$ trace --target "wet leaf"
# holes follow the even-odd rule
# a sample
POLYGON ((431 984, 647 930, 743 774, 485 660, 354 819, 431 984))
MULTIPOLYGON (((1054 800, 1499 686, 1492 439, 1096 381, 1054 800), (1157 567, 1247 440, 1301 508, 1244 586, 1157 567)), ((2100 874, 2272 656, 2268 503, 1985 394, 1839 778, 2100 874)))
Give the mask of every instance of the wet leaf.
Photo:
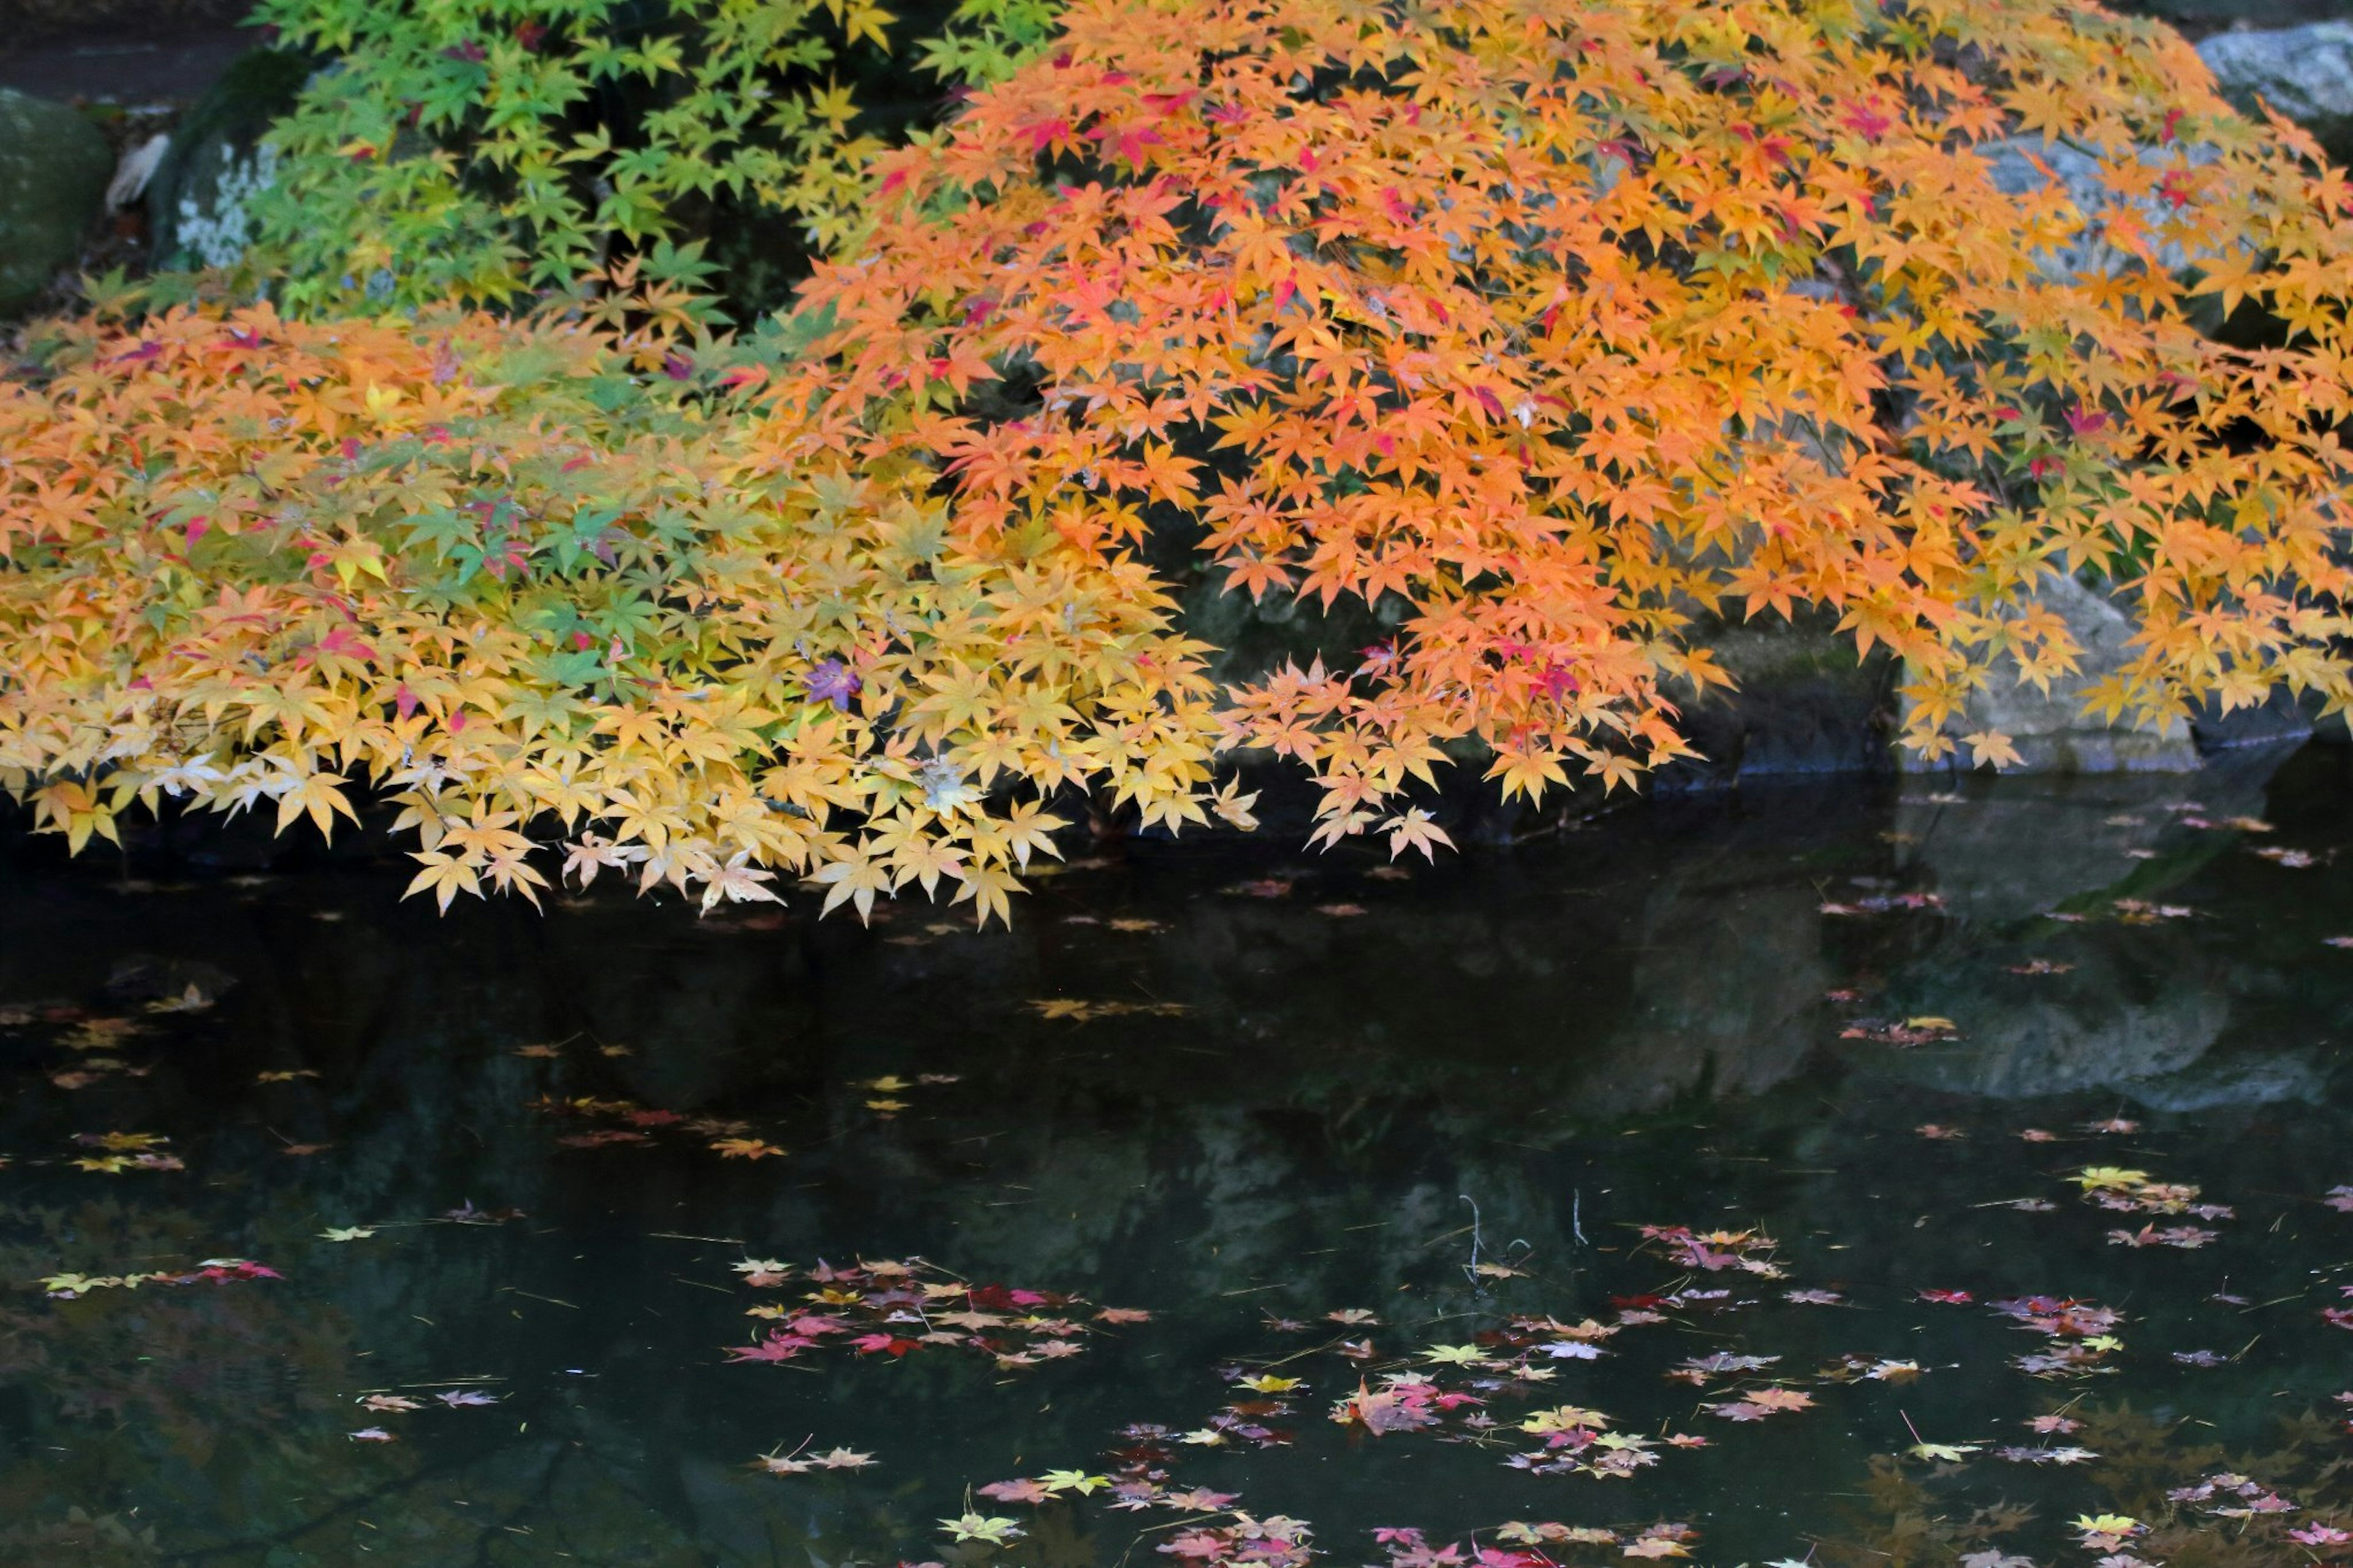
POLYGON ((991 1545, 1005 1545, 1025 1534, 1017 1521, 1006 1518, 967 1513, 955 1519, 943 1519, 939 1522, 944 1531, 957 1542, 978 1542, 991 1545))

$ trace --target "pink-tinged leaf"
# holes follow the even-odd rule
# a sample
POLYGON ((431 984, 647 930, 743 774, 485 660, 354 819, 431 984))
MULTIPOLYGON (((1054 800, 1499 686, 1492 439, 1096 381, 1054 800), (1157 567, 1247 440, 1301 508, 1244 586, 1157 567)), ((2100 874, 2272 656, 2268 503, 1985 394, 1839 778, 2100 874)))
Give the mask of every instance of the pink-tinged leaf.
POLYGON ((980 1495, 999 1501, 1035 1504, 1050 1500, 1055 1494, 1039 1481, 1026 1478, 987 1484, 974 1489, 980 1495))
POLYGON ((730 1362, 754 1362, 780 1363, 793 1358, 805 1349, 809 1348, 815 1342, 803 1336, 780 1331, 774 1331, 750 1346, 726 1347, 730 1362))

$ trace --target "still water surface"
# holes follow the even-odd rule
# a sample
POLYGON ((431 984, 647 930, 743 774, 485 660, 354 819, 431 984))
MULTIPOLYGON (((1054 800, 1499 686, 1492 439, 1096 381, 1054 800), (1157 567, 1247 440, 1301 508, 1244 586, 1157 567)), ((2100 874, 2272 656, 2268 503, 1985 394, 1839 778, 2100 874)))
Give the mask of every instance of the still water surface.
POLYGON ((1619 1562, 2182 1565, 2332 1563, 2353 1520, 2353 1332, 2328 1319, 2353 1276, 2353 857, 2341 858, 2353 756, 2320 748, 2184 779, 1854 787, 1639 806, 1566 833, 1393 876, 1372 856, 1301 857, 1276 845, 1136 846, 1039 881, 1008 934, 903 905, 869 931, 793 909, 713 916, 603 889, 549 908, 396 905, 399 864, 368 858, 269 875, 157 855, 74 862, 18 836, 0 858, 0 1563, 790 1564, 1398 1563, 1619 1562), (1021 1531, 1001 1549, 942 1530, 967 1511, 1021 1531), (1107 1478, 1021 1501, 1052 1470, 1107 1478), (773 1474, 840 1448, 871 1464, 773 1474))

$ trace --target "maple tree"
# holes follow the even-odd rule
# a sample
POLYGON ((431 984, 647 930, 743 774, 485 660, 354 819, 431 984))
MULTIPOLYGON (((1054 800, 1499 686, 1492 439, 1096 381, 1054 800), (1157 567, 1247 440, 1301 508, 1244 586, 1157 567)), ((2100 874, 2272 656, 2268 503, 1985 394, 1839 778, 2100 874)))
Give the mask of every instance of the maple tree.
MULTIPOLYGON (((1222 738, 1304 759, 1324 784, 1324 838, 1371 826, 1382 802, 1461 742, 1484 746, 1507 795, 1539 795, 1577 766, 1615 784, 1683 751, 1672 693, 1725 679, 1683 637, 1699 610, 1831 606, 1862 648, 1890 646, 1906 663, 1906 740, 1933 757, 1952 748, 1947 724, 1994 668, 2041 683, 2073 667, 2075 645, 2033 584, 2061 569, 2105 576, 2141 624, 2134 658, 2094 693, 2101 711, 2167 718, 2210 694, 2230 708, 2286 685, 2347 701, 2340 600, 2353 189, 2292 126, 2259 131, 2223 109, 2186 46, 2162 28, 2070 4, 1674 4, 1621 0, 1549 9, 1492 0, 1408 6, 1328 0, 1204 6, 1091 0, 1068 12, 1059 49, 976 100, 944 139, 878 162, 881 218, 804 291, 801 311, 826 325, 783 394, 803 450, 937 462, 955 482, 957 526, 976 534, 1043 526, 1108 560, 1182 516, 1231 590, 1397 606, 1398 637, 1328 667, 1285 668, 1233 693, 1222 738), (2212 300, 2229 315, 2249 301, 2285 325, 2283 347, 2232 349, 2195 328, 2212 300), (2092 160, 2103 197, 2082 211, 2034 147, 2092 160), (2050 177, 1997 180, 2003 151, 2050 177)), ((1978 759, 2006 755, 2002 736, 1977 733, 1978 759)))
POLYGON ((162 793, 330 825, 360 777, 392 789, 434 895, 543 886, 530 833, 560 824, 582 880, 608 866, 717 900, 765 897, 772 868, 818 878, 831 909, 919 884, 996 912, 1052 826, 1047 793, 1095 786, 1155 825, 1249 816, 1210 776, 1219 751, 1262 747, 1312 770, 1323 845, 1370 831, 1427 852, 1445 836, 1404 794, 1451 756, 1481 756, 1506 795, 1537 799, 1583 773, 1615 787, 1682 753, 1678 702, 1726 679, 1690 635, 1703 614, 1830 607, 1858 643, 1905 660, 1908 744, 2001 760, 2004 736, 1951 733, 1971 690, 2067 672, 2078 650, 2035 586, 2058 571, 2094 579, 2137 618, 2133 656, 2091 693, 2097 711, 2147 721, 2291 689, 2346 706, 2343 423, 2353 410, 2353 188, 2294 127, 2241 121, 2170 33, 2052 0, 1767 4, 1083 0, 1048 52, 1006 59, 945 130, 872 160, 869 200, 783 320, 741 340, 712 340, 680 279, 607 277, 603 304, 534 315, 301 324, 207 307, 58 328, 44 369, 0 393, 0 637, 18 672, 0 692, 0 780, 78 846, 162 793), (1173 614, 1182 554, 1236 593, 1366 606, 1394 636, 1218 689, 1173 614), (2200 327, 2266 321, 2269 346, 2232 346, 2200 327))

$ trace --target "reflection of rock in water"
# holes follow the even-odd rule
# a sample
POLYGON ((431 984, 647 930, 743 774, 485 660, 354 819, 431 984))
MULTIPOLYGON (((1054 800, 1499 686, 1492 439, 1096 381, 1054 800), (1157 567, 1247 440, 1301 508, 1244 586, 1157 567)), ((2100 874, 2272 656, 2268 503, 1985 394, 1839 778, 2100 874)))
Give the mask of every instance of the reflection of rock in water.
POLYGON ((2232 1013, 2221 966, 2185 939, 2167 944, 2176 961, 2152 973, 2104 953, 2086 955, 2063 986, 2025 981, 2008 986, 1949 973, 1953 954, 1933 954, 1922 965, 1936 978, 1905 993, 1920 1008, 1960 1020, 1966 1035, 1961 1045, 1905 1053, 1888 1061, 1887 1071, 1943 1089, 2005 1099, 2129 1087, 2191 1066, 2220 1038, 2232 1013))
POLYGON ((1761 1093, 1796 1073, 1823 1035, 1822 994, 1834 982, 1822 956, 1818 900, 1809 888, 1788 886, 1785 865, 1769 882, 1762 867, 1707 867, 1667 880, 1643 904, 1629 968, 1631 1002, 1608 1051, 1599 1052, 1577 1080, 1578 1101, 1588 1115, 1618 1115, 1656 1109, 1677 1096, 1705 1089, 1716 1092, 1761 1093))
POLYGON ((2004 784, 1998 794, 1969 790, 1959 804, 1911 793, 1897 810, 1908 883, 1937 892, 1947 911, 1928 944, 1889 976, 1888 992, 1905 1012, 1950 1016, 1962 1024, 1962 1044, 1871 1060, 1888 1073, 1952 1090, 2012 1099, 2108 1088, 2147 1102, 2209 1104, 2276 1098, 2300 1079, 2294 1073, 2214 1069, 2197 1090, 2173 1077, 2200 1062, 2232 1021, 2232 969, 2200 936, 2192 916, 2158 929, 2096 923, 2065 929, 2042 918, 2053 910, 2082 910, 2105 923, 2118 899, 2163 905, 2176 887, 2237 841, 2237 833, 2180 826, 2185 816, 2218 823, 2263 814, 2265 786, 2285 753, 2273 749, 2228 754, 2194 780, 2120 775, 2004 784), (2063 984, 2008 975, 2002 969, 2048 948, 2064 929, 2071 973, 2063 984))
POLYGON ((2133 1100, 2156 1110, 2173 1111, 2205 1110, 2225 1106, 2284 1103, 2305 1105, 2318 1103, 2327 1083, 2328 1067, 2323 1048, 2312 1047, 2298 1051, 2234 1052, 2206 1057, 2185 1070, 2153 1081, 2127 1086, 2133 1100))
MULTIPOLYGON (((2262 814, 2265 785, 2287 752, 2278 749, 2254 749, 2219 756, 2195 778, 2123 774, 2007 780, 1995 791, 1978 781, 1961 785, 1957 805, 1915 784, 1898 805, 1895 826, 1908 881, 1941 894, 1952 920, 1978 923, 2017 921, 2122 885, 2130 878, 2137 892, 2151 883, 2144 864, 2127 856, 2132 848, 2159 847, 2160 835, 2188 803, 2211 821, 2262 814)), ((2188 843, 2177 833, 2165 836, 2167 880, 2177 880, 2229 842, 2222 835, 2201 836, 2188 843)))

